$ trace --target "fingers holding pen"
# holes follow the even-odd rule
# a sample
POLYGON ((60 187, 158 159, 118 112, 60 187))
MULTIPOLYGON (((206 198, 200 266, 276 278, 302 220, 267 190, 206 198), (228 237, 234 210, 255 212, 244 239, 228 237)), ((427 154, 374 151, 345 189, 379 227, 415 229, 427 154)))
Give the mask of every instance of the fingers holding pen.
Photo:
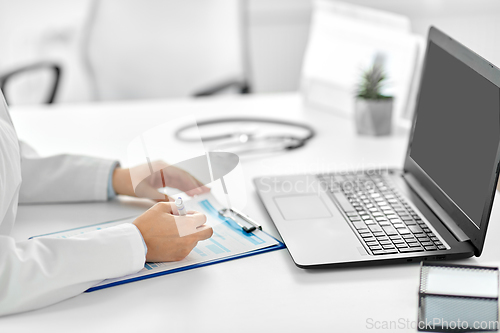
POLYGON ((198 241, 202 241, 211 238, 213 234, 213 230, 211 226, 207 225, 202 225, 196 229, 197 231, 195 235, 197 238, 198 236, 198 241))
POLYGON ((191 223, 194 228, 196 228, 200 227, 206 223, 207 219, 206 215, 199 212, 193 211, 191 211, 190 214, 189 214, 185 216, 189 218, 189 223, 191 223))
MULTIPOLYGON (((177 226, 179 232, 179 236, 182 237, 200 232, 200 227, 204 226, 207 220, 206 215, 198 212, 191 211, 188 215, 182 216, 173 216, 177 226)), ((208 225, 207 227, 211 229, 208 225)))
POLYGON ((199 212, 191 211, 185 216, 174 215, 175 211, 175 204, 170 202, 162 202, 157 204, 137 218, 134 223, 141 233, 148 249, 146 261, 175 261, 183 259, 196 246, 199 241, 207 239, 211 237, 213 233, 212 228, 205 224, 207 219, 205 215, 199 212))

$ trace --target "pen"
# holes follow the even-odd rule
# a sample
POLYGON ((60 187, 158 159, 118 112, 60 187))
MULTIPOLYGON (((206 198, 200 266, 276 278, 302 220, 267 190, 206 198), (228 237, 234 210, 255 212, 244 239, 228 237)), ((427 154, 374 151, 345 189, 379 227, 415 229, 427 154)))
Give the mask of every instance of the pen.
POLYGON ((181 197, 179 197, 175 200, 175 204, 177 208, 180 217, 181 216, 185 216, 186 214, 186 209, 183 203, 183 201, 181 197))

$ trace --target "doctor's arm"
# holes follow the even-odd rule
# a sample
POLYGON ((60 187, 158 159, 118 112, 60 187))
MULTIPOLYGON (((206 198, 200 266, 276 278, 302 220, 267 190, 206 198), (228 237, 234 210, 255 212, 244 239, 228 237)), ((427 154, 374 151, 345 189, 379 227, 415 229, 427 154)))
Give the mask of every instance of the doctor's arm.
POLYGON ((192 212, 185 216, 174 216, 171 203, 163 202, 155 205, 135 220, 133 224, 126 224, 66 239, 50 238, 37 238, 16 243, 12 238, 0 235, 0 316, 40 308, 77 295, 105 279, 115 278, 134 273, 142 269, 145 261, 172 261, 184 259, 199 241, 212 237, 212 229, 205 225, 206 217, 200 213, 192 212), (142 240, 137 230, 141 232, 148 247, 146 259, 142 240), (187 235, 179 236, 179 225, 187 235))
MULTIPOLYGON (((145 261, 173 261, 183 259, 196 246, 197 242, 212 237, 212 228, 204 225, 206 218, 202 213, 190 212, 185 216, 175 216, 175 206, 167 202, 162 202, 155 205, 136 219, 133 224, 126 224, 66 239, 42 238, 16 242, 11 237, 0 235, 0 316, 40 308, 77 295, 105 279, 114 278, 134 273, 142 269, 145 261)), ((117 194, 135 195, 130 176, 132 170, 115 167, 117 162, 84 156, 64 155, 40 157, 28 146, 24 145, 22 161, 22 173, 23 181, 20 191, 20 201, 27 203, 107 200, 110 183, 117 194)), ((176 187, 190 194, 202 193, 209 190, 185 171, 169 166, 164 172, 169 186, 176 187)), ((156 190, 162 182, 155 177, 149 177, 147 184, 147 194, 152 189, 156 190)), ((156 167, 168 166, 161 161, 156 167)))
MULTIPOLYGON (((119 167, 117 161, 98 158, 87 156, 64 154, 45 157, 41 157, 26 143, 20 142, 22 161, 21 165, 22 181, 19 200, 20 204, 27 203, 83 202, 90 201, 104 201, 108 199, 110 194, 116 194, 148 198, 158 201, 168 201, 168 198, 161 194, 156 190, 163 186, 159 173, 149 176, 149 168, 147 164, 141 165, 128 169, 119 167), (131 175, 147 179, 139 187, 133 188, 131 175)), ((161 161, 155 161, 151 163, 154 170, 164 169, 164 179, 166 186, 176 188, 191 195, 206 193, 209 189, 187 172, 161 161)))
POLYGON ((108 199, 108 181, 112 168, 116 165, 116 161, 84 156, 64 154, 45 157, 39 157, 32 148, 21 142, 21 166, 22 182, 20 190, 19 203, 45 203, 68 202, 103 201, 108 199))

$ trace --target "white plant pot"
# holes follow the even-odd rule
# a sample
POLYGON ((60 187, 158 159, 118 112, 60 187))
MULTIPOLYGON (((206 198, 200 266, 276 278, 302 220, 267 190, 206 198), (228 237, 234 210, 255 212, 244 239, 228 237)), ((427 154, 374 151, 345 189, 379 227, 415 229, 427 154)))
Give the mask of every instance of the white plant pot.
POLYGON ((392 120, 393 98, 379 99, 378 100, 372 99, 368 99, 356 98, 355 107, 355 121, 357 133, 361 135, 370 135, 375 136, 390 135, 392 128, 392 120))

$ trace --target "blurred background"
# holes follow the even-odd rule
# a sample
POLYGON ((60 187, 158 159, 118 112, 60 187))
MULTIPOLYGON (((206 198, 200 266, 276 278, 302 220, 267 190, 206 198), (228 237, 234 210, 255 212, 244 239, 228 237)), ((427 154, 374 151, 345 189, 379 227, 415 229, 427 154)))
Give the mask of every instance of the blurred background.
MULTIPOLYGON (((0 0, 0 86, 10 104, 53 103, 74 103, 100 101, 162 98, 196 97, 227 94, 292 92, 300 90, 304 58, 309 40, 314 4, 312 0, 27 0, 0 0), (56 88, 53 83, 58 75, 60 80, 56 88)), ((495 0, 344 0, 345 3, 364 6, 406 16, 409 20, 411 32, 424 38, 431 23, 443 30, 495 64, 500 66, 500 2, 495 0)))

